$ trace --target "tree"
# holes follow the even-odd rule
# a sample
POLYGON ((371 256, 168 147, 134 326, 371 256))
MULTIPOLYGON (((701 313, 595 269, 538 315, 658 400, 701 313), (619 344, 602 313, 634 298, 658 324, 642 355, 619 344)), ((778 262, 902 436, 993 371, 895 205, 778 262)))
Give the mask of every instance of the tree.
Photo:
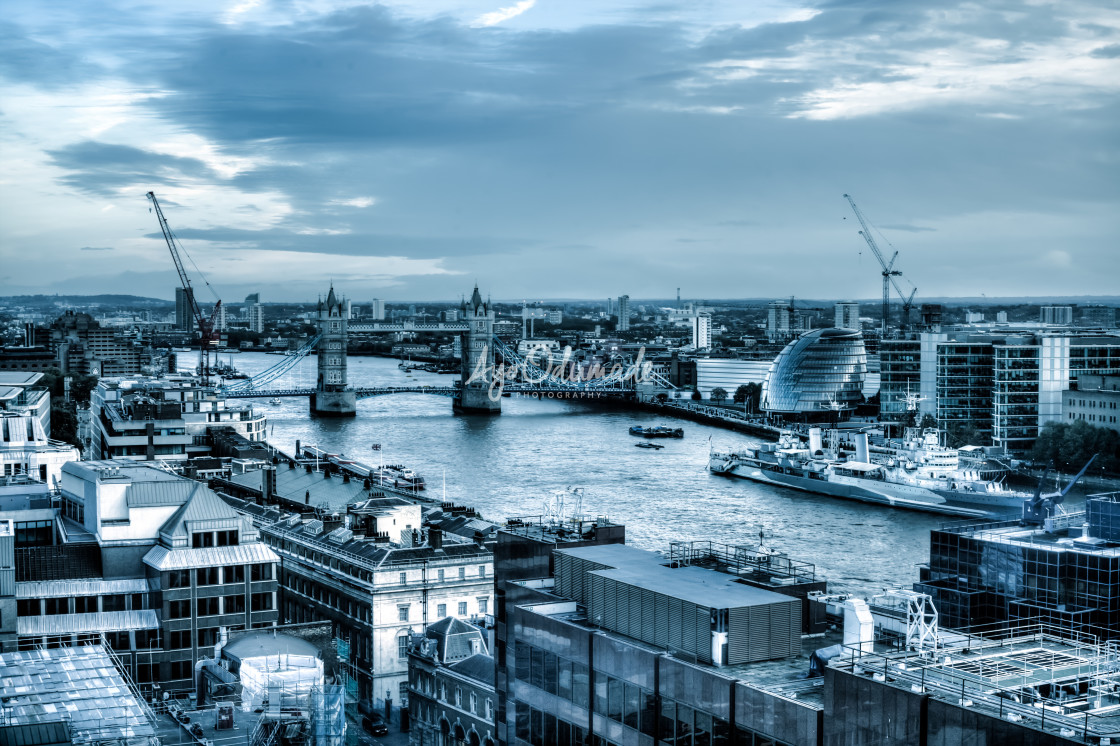
POLYGON ((692 393, 691 398, 694 401, 701 401, 703 397, 701 393, 697 390, 692 393))
POLYGON ((937 421, 931 414, 925 414, 920 421, 919 427, 923 429, 938 429, 937 421))
POLYGON ((710 399, 717 404, 722 404, 728 397, 727 391, 721 387, 715 387, 710 394, 710 399))
POLYGON ((946 438, 948 447, 953 448, 959 448, 968 445, 982 445, 980 432, 971 421, 961 420, 950 424, 946 429, 946 438))
POLYGON ((751 393, 750 384, 744 384, 737 387, 733 395, 733 402, 736 403, 741 404, 747 401, 751 393))

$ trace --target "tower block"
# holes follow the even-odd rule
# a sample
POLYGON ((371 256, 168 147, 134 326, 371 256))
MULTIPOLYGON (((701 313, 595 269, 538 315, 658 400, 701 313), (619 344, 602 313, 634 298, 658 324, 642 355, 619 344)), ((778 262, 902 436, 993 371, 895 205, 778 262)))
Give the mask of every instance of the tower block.
POLYGON ((464 336, 462 347, 462 388, 453 401, 454 412, 466 414, 482 414, 495 415, 501 413, 501 400, 496 388, 492 395, 490 389, 494 364, 493 340, 495 313, 489 302, 483 301, 476 285, 471 298, 461 306, 461 310, 469 327, 464 336))
POLYGON ((318 328, 321 336, 317 351, 318 374, 315 392, 310 399, 310 411, 313 416, 336 417, 356 416, 356 394, 348 385, 347 374, 348 317, 345 311, 346 303, 344 299, 337 298, 332 284, 325 303, 321 298, 318 305, 318 328))

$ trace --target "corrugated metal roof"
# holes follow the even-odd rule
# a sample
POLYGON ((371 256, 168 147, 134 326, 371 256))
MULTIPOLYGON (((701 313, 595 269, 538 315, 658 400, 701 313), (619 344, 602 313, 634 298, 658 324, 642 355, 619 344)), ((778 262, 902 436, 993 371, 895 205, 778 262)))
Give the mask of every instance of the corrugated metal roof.
POLYGON ((269 563, 278 562, 279 558, 268 546, 262 543, 256 543, 222 547, 170 549, 163 546, 156 546, 145 555, 144 563, 153 568, 162 571, 213 567, 227 565, 269 563))
POLYGON ((122 631, 146 629, 158 629, 160 625, 156 610, 135 610, 131 611, 105 612, 80 614, 65 614, 19 617, 17 621, 17 632, 19 636, 45 636, 122 631))
POLYGON ((11 725, 0 727, 0 746, 49 746, 72 743, 66 721, 58 720, 51 722, 30 723, 21 725, 11 725))
MULTIPOLYGON (((210 522, 221 522, 232 526, 240 525, 240 515, 220 498, 210 489, 198 483, 192 483, 192 493, 189 498, 164 524, 160 531, 161 535, 176 537, 188 536, 195 528, 192 524, 204 524, 210 522)), ((225 524, 215 528, 224 528, 225 524)))
POLYGON ((127 489, 126 496, 127 504, 131 507, 152 507, 157 506, 180 505, 187 501, 196 490, 202 486, 198 483, 187 479, 179 481, 147 481, 134 483, 127 489))
POLYGON ((145 578, 106 580, 101 579, 85 580, 61 580, 16 582, 16 599, 55 598, 146 592, 150 589, 145 578))

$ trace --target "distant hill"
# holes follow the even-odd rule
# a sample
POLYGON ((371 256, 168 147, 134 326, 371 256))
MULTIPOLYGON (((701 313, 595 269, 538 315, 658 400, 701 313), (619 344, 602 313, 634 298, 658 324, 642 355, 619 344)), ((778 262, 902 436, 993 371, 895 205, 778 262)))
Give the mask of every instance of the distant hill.
POLYGON ((154 307, 173 307, 175 302, 163 299, 121 294, 101 294, 99 295, 30 295, 0 296, 0 304, 39 307, 54 307, 58 305, 88 306, 94 304, 110 306, 135 307, 149 306, 154 307))

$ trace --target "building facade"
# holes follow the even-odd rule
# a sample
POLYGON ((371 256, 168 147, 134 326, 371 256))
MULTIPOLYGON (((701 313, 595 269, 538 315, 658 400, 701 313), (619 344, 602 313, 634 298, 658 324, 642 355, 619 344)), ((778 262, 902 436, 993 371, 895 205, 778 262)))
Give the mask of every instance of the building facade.
POLYGON ((193 289, 175 287, 175 327, 180 330, 187 331, 193 331, 196 327, 192 306, 193 294, 193 289))
POLYGON ((385 302, 383 300, 374 298, 371 303, 371 316, 373 321, 381 321, 385 320, 386 316, 385 302))
POLYGON ((194 690, 194 661, 211 655, 224 630, 275 626, 277 616, 275 554, 262 543, 252 525, 202 484, 165 472, 155 465, 124 462, 84 461, 65 464, 62 471, 61 506, 36 522, 35 532, 26 531, 15 550, 18 647, 26 649, 79 644, 104 636, 132 678, 148 692, 157 683, 163 690, 194 690))
POLYGON ((1040 323, 1051 325, 1063 325, 1068 326, 1073 324, 1073 306, 1068 306, 1045 305, 1040 307, 1040 323))
POLYGON ((706 350, 712 348, 712 327, 711 314, 704 312, 696 314, 692 321, 692 344, 694 349, 699 350, 706 350))
POLYGON ((1062 393, 1062 409, 1064 422, 1083 421, 1094 426, 1120 432, 1120 376, 1081 375, 1076 383, 1069 389, 1062 393))
POLYGON ((628 331, 630 327, 631 310, 630 309, 630 299, 628 295, 623 295, 618 297, 617 305, 618 307, 618 320, 617 331, 628 331))
POLYGON ((825 328, 806 333, 786 346, 773 362, 763 384, 761 406, 767 412, 799 416, 821 416, 832 412, 853 408, 863 400, 863 389, 867 375, 867 357, 861 332, 843 329, 825 328))
POLYGON ((836 303, 834 307, 834 327, 838 328, 858 330, 861 329, 860 314, 860 308, 857 302, 848 301, 836 303))
POLYGON ((450 616, 429 625, 423 635, 415 635, 409 653, 409 746, 494 746, 496 742, 494 727, 496 693, 494 687, 494 659, 489 655, 483 630, 450 616))

